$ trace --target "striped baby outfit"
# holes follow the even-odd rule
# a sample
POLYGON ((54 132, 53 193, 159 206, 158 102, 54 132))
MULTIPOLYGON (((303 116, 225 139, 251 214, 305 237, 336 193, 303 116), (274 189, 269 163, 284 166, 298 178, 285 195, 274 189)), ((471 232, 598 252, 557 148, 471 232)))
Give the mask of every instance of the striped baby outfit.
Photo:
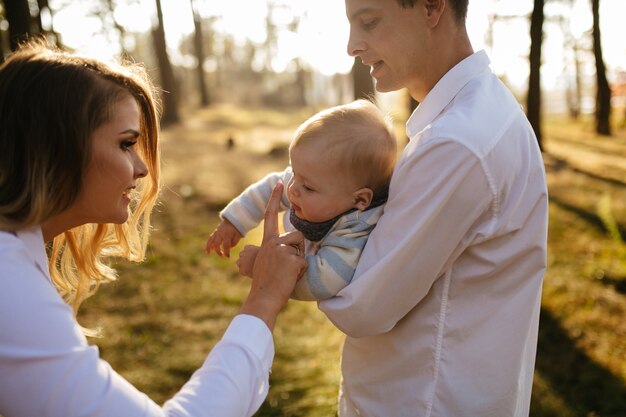
MULTIPOLYGON (((320 241, 314 242, 305 240, 305 256, 308 266, 303 276, 297 283, 291 298, 302 300, 323 300, 334 296, 350 283, 361 254, 368 237, 382 214, 384 205, 380 205, 364 211, 354 210, 340 217, 327 234, 320 241)), ((243 236, 263 220, 265 208, 275 184, 281 179, 285 185, 280 208, 284 211, 283 222, 286 231, 295 230, 289 221, 290 204, 287 195, 287 185, 294 174, 289 166, 285 171, 272 173, 247 188, 220 212, 220 217, 231 222, 243 236)))

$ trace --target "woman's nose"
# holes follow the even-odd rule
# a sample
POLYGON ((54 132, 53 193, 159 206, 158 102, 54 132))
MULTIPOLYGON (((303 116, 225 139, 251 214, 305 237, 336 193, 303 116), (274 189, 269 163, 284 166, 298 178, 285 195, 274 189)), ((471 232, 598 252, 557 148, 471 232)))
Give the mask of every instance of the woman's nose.
POLYGON ((135 178, 141 178, 146 177, 148 173, 148 169, 142 158, 137 154, 135 154, 134 163, 134 170, 135 178))

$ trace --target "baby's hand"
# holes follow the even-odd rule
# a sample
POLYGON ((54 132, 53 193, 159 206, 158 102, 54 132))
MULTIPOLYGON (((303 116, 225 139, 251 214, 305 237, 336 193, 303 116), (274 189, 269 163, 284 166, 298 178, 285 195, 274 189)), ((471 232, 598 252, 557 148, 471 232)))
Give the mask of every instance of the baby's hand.
POLYGON ((243 275, 248 277, 252 277, 252 270, 258 253, 260 249, 259 247, 252 245, 246 245, 243 249, 239 254, 239 258, 236 263, 239 268, 239 272, 243 275))
POLYGON ((209 237, 206 243, 206 253, 209 254, 214 251, 220 256, 230 257, 230 249, 238 243, 242 236, 240 232, 236 229, 232 223, 225 219, 217 226, 217 227, 209 237))

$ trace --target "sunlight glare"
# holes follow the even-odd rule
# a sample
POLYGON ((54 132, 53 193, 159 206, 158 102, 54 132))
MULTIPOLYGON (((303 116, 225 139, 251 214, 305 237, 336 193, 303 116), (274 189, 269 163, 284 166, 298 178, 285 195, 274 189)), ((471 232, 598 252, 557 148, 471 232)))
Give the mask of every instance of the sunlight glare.
MULTIPOLYGON (((275 71, 290 69, 294 58, 300 57, 304 63, 325 75, 350 72, 353 60, 346 52, 349 31, 344 1, 338 0, 277 0, 273 15, 277 25, 277 50, 271 64, 275 71), (291 32, 294 15, 299 21, 297 32, 291 32)), ((487 49, 494 69, 499 75, 504 75, 514 85, 523 88, 528 75, 529 29, 527 16, 532 12, 532 2, 521 2, 517 0, 471 0, 468 12, 467 25, 468 34, 475 50, 487 49), (493 29, 494 44, 490 46, 486 41, 486 34, 489 27, 489 15, 494 13, 503 16, 519 16, 518 18, 498 20, 493 29)), ((266 19, 268 12, 267 1, 233 0, 219 2, 194 0, 201 18, 214 18, 213 28, 216 32, 231 35, 238 48, 248 43, 262 46, 266 41, 266 19)), ((115 41, 116 33, 102 34, 103 23, 96 16, 90 16, 90 2, 84 1, 56 8, 54 16, 54 28, 61 32, 64 42, 69 46, 94 56, 111 57, 120 51, 115 41)), ((609 69, 626 68, 626 45, 623 41, 622 14, 615 12, 623 6, 623 0, 602 0, 601 7, 602 36, 605 61, 609 69)), ((163 9, 168 47, 172 60, 179 65, 184 60, 177 47, 183 38, 193 33, 194 27, 189 1, 173 0, 161 0, 163 9)), ((149 32, 156 19, 154 0, 139 0, 128 4, 122 1, 116 6, 115 19, 130 32, 149 32)), ((548 26, 556 26, 547 21, 545 26, 543 79, 549 86, 562 74, 563 56, 563 38, 548 26)), ((580 38, 592 25, 589 0, 575 0, 571 15, 571 31, 580 38)))

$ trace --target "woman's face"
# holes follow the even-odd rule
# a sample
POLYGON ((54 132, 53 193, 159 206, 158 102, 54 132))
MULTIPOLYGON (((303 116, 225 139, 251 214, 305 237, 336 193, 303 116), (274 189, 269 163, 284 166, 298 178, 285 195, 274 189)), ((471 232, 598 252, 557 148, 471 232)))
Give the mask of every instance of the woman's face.
POLYGON ((129 194, 135 187, 138 179, 146 176, 148 172, 146 165, 137 153, 136 143, 139 138, 140 122, 140 110, 133 96, 127 95, 122 98, 113 110, 111 119, 95 130, 91 138, 92 142, 91 157, 86 170, 81 191, 70 209, 81 224, 90 223, 124 223, 128 217, 128 206, 131 200, 129 194))

